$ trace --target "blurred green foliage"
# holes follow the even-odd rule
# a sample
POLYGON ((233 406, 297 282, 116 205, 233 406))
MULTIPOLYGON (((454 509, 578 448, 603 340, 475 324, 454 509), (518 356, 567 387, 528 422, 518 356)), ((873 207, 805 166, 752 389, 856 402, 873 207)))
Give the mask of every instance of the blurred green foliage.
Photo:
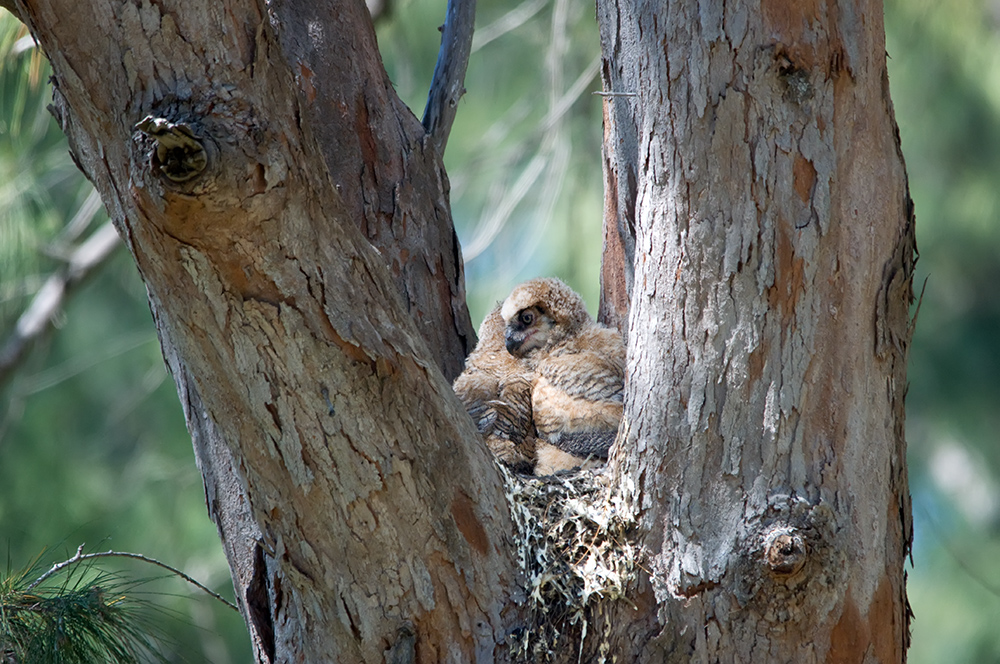
POLYGON ((910 574, 909 592, 915 615, 910 662, 915 664, 1000 662, 1000 513, 1000 287, 1000 91, 1000 4, 994 0, 960 0, 944 3, 927 0, 892 0, 885 5, 890 84, 916 209, 919 258, 917 288, 927 281, 911 352, 907 426, 915 527, 914 568, 910 574))
MULTIPOLYGON (((916 615, 910 661, 916 664, 1000 662, 1000 491, 1000 287, 1000 61, 1000 2, 996 0, 889 0, 886 5, 887 48, 892 93, 917 212, 920 255, 917 288, 928 278, 911 355, 908 430, 916 538, 908 592, 916 615)), ((206 516, 202 490, 172 383, 164 370, 140 281, 129 258, 119 252, 66 304, 58 330, 34 350, 0 398, 0 539, 15 567, 51 546, 51 560, 70 556, 77 545, 138 551, 176 565, 226 595, 232 590, 214 527, 206 516)), ((593 3, 576 0, 479 0, 477 34, 463 98, 446 154, 455 220, 466 255, 469 301, 474 323, 517 282, 535 275, 559 275, 579 290, 596 313, 602 207, 600 86, 596 71, 599 48, 593 3)), ((70 233, 65 229, 91 191, 69 161, 63 138, 45 110, 47 65, 16 22, 0 11, 0 342, 74 237, 83 237, 105 220, 101 214, 70 233)), ((386 68, 401 97, 420 116, 436 58, 444 0, 401 0, 377 28, 386 68)), ((165 582, 162 601, 179 618, 166 627, 176 645, 169 657, 220 663, 249 661, 247 638, 239 617, 173 582, 165 582)))
MULTIPOLYGON (((593 94, 601 89, 598 71, 600 49, 593 3, 576 0, 478 0, 477 29, 462 99, 445 158, 452 187, 453 216, 465 254, 470 311, 476 325, 496 301, 503 299, 518 282, 537 276, 559 275, 582 293, 593 314, 598 306, 603 190, 601 167, 601 98, 593 94)), ((441 0, 410 0, 394 8, 393 18, 379 25, 379 41, 387 71, 402 99, 421 116, 438 49, 436 28, 441 20, 441 0)))
MULTIPOLYGON (((207 516, 202 486, 172 381, 165 371, 142 284, 129 255, 119 250, 67 303, 56 332, 43 338, 8 385, 0 386, 0 545, 6 557, 5 575, 22 568, 41 554, 43 567, 72 556, 78 545, 86 542, 86 551, 113 549, 143 553, 178 567, 224 595, 232 597, 232 584, 215 528, 207 516)), ((106 214, 83 215, 73 229, 69 222, 79 213, 92 189, 72 163, 64 136, 45 108, 50 98, 48 64, 17 21, 0 9, 0 345, 47 275, 58 269, 67 250, 107 220, 106 214)), ((176 579, 159 579, 133 589, 163 610, 157 616, 168 661, 227 663, 252 661, 251 650, 241 616, 176 579)), ((143 565, 116 562, 102 566, 140 578, 165 576, 143 565)))

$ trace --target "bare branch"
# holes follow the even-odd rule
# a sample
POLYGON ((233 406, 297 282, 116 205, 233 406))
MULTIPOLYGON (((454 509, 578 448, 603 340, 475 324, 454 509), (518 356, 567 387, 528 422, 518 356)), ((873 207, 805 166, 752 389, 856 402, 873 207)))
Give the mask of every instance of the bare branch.
POLYGON ((449 0, 445 24, 442 28, 442 42, 422 122, 428 136, 439 154, 443 155, 456 113, 459 100, 465 92, 464 80, 471 51, 475 16, 476 0, 449 0))
POLYGON ((37 293, 29 306, 19 318, 12 333, 0 348, 0 384, 4 381, 19 363, 33 342, 46 331, 69 293, 76 286, 111 254, 112 250, 121 245, 116 231, 110 221, 99 228, 70 254, 64 267, 48 278, 37 293))
POLYGON ((196 580, 178 569, 159 561, 137 553, 109 551, 84 554, 82 552, 85 545, 81 544, 74 555, 70 558, 54 565, 47 571, 26 587, 25 591, 30 591, 59 571, 74 564, 87 560, 99 558, 114 557, 136 559, 162 568, 188 582, 234 610, 240 611, 235 605, 196 580))
POLYGON ((47 579, 60 570, 81 560, 83 556, 83 550, 84 544, 81 544, 78 548, 74 556, 67 560, 53 565, 50 569, 37 579, 26 587, 25 591, 30 591, 47 579))
POLYGON ((388 16, 391 9, 391 4, 390 0, 366 0, 366 5, 372 18, 373 22, 378 22, 382 19, 388 16))
POLYGON ((96 189, 92 189, 90 193, 70 220, 59 233, 44 249, 45 254, 64 262, 68 262, 76 248, 75 244, 83 233, 87 230, 96 215, 103 206, 100 196, 96 189))
POLYGON ((549 0, 526 0, 519 5, 488 25, 479 29, 475 36, 472 46, 473 53, 479 50, 496 39, 521 26, 533 17, 547 4, 549 0))

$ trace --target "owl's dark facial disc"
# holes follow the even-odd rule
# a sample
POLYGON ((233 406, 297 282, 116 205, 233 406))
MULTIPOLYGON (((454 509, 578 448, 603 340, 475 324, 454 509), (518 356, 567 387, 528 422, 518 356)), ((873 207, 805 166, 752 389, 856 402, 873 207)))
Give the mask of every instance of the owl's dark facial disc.
POLYGON ((505 329, 505 345, 509 353, 517 357, 525 357, 532 351, 545 346, 548 336, 548 332, 553 322, 536 307, 530 307, 518 312, 508 323, 505 329))

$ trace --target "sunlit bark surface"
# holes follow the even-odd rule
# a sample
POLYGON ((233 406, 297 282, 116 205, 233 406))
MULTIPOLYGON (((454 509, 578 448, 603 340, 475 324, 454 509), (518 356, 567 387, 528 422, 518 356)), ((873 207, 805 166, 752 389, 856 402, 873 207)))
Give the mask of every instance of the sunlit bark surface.
POLYGON ((902 662, 909 629, 902 567, 911 534, 903 425, 914 243, 912 212, 888 88, 880 2, 651 3, 620 0, 598 3, 604 56, 608 237, 628 255, 627 269, 608 280, 630 287, 628 382, 624 439, 616 457, 650 557, 644 597, 658 606, 656 621, 637 621, 620 642, 645 661, 804 662, 902 662))
POLYGON ((382 70, 364 3, 337 5, 321 17, 310 3, 247 3, 55 2, 17 3, 14 8, 41 42, 55 70, 55 108, 79 164, 97 185, 146 282, 154 316, 192 428, 212 514, 220 529, 260 661, 384 661, 388 655, 425 661, 491 661, 505 634, 516 578, 506 539, 511 528, 496 469, 449 386, 474 338, 465 305, 460 260, 447 206, 447 183, 438 156, 423 145, 421 124, 398 102, 382 70))

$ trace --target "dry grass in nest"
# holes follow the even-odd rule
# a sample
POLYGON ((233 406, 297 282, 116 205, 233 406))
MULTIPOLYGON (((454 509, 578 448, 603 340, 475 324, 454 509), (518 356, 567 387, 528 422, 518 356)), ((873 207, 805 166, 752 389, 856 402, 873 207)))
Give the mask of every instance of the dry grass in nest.
POLYGON ((603 468, 545 477, 526 477, 504 472, 506 492, 520 536, 519 561, 523 571, 534 625, 518 636, 519 641, 513 645, 517 658, 541 662, 550 660, 570 646, 569 641, 579 639, 574 650, 580 649, 587 634, 586 608, 597 601, 622 599, 637 570, 638 550, 627 538, 632 522, 631 516, 611 490, 609 472, 603 468))

